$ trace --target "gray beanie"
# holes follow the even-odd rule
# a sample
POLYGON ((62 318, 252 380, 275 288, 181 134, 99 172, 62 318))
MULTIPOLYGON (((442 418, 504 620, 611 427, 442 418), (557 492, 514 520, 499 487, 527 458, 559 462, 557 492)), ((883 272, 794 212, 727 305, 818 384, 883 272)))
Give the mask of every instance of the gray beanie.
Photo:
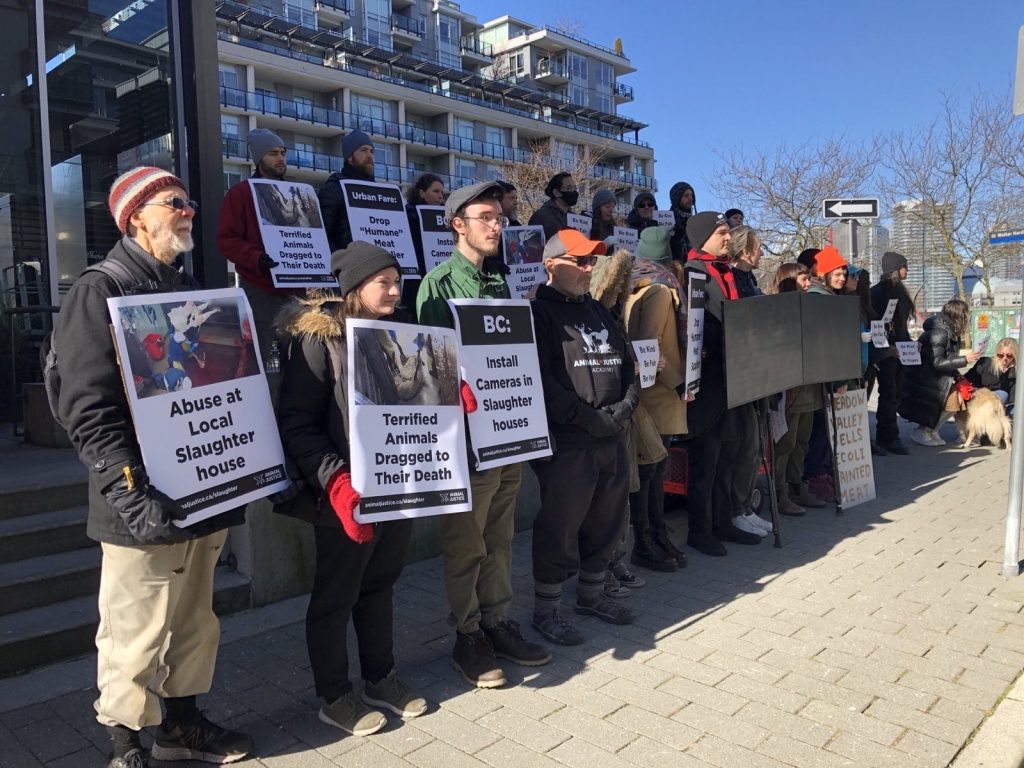
POLYGON ((881 261, 881 271, 883 275, 892 273, 903 267, 908 267, 908 261, 902 254, 892 251, 888 251, 883 254, 881 261))
POLYGON ((601 188, 594 192, 591 209, 596 214, 597 210, 604 204, 617 202, 614 194, 609 188, 601 188))
POLYGON ((271 130, 264 128, 258 128, 249 132, 247 136, 247 142, 251 159, 256 165, 260 162, 265 154, 276 147, 287 148, 283 139, 271 130))
POLYGON ((401 274, 401 270, 395 257, 385 249, 372 244, 360 241, 353 241, 347 248, 334 251, 331 258, 331 271, 339 281, 339 291, 343 296, 349 293, 378 272, 392 266, 401 274))
POLYGON ((354 152, 363 146, 368 145, 372 146, 373 142, 368 134, 361 130, 356 129, 348 133, 342 140, 342 151, 344 160, 348 160, 354 152))

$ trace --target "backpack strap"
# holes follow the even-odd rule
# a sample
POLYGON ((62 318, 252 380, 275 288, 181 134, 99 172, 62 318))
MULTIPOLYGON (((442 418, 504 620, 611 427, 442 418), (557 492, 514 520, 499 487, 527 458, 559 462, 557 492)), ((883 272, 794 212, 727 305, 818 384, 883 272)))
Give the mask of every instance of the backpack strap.
POLYGON ((115 283, 119 292, 123 296, 139 293, 155 291, 160 288, 153 280, 140 281, 124 264, 116 260, 108 258, 86 268, 82 273, 93 272, 100 272, 111 278, 115 283))

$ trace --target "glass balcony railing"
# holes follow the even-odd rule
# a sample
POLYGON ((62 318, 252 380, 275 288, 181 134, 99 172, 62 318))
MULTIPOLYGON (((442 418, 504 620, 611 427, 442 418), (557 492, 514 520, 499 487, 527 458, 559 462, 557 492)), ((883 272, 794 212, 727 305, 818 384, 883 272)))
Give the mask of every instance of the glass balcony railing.
POLYGON ((353 8, 351 0, 316 0, 314 10, 322 10, 333 11, 350 16, 353 12, 353 8))
POLYGON ((614 88, 614 92, 616 96, 631 100, 634 98, 634 92, 631 85, 616 82, 614 88))
POLYGON ((492 44, 481 41, 474 35, 466 35, 461 38, 460 43, 460 52, 464 54, 475 54, 483 57, 490 58, 494 58, 494 50, 492 44))
POLYGON ((392 31, 408 34, 421 38, 425 37, 425 19, 422 17, 413 18, 397 14, 391 14, 391 27, 392 31))

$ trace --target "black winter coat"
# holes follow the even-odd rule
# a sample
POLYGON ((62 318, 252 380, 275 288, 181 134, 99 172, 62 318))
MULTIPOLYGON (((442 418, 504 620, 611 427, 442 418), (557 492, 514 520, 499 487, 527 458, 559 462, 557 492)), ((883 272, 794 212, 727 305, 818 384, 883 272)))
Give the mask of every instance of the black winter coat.
POLYGON ((968 381, 976 387, 983 387, 994 391, 1001 390, 1009 393, 1008 405, 1012 407, 1014 400, 1014 392, 1017 368, 1013 367, 1004 372, 999 370, 995 359, 986 356, 979 358, 975 364, 964 376, 968 381))
POLYGON ((542 225, 545 236, 545 240, 549 240, 560 230, 568 228, 567 221, 567 212, 562 210, 554 199, 548 199, 542 206, 535 211, 529 220, 528 225, 542 225))
POLYGON ((346 162, 340 172, 332 173, 317 191, 323 221, 332 252, 347 247, 353 240, 344 196, 339 181, 345 180, 366 181, 372 182, 375 178, 367 176, 346 162))
POLYGON ((691 258, 684 267, 688 285, 691 273, 698 272, 705 275, 705 305, 700 388, 694 401, 687 403, 687 439, 698 436, 717 424, 727 410, 727 401, 724 351, 723 306, 728 299, 715 279, 710 273, 708 263, 691 258))
POLYGON ((877 318, 882 318, 890 299, 897 299, 897 305, 892 320, 886 324, 886 334, 890 345, 897 341, 911 341, 908 325, 914 314, 914 305, 903 283, 882 279, 870 290, 872 307, 877 318))
POLYGON ((937 427, 947 398, 956 381, 962 378, 958 370, 967 364, 966 358, 959 355, 960 340, 954 336, 950 319, 942 312, 925 321, 923 334, 918 341, 921 351, 921 365, 904 366, 904 385, 898 413, 906 419, 929 429, 937 427))

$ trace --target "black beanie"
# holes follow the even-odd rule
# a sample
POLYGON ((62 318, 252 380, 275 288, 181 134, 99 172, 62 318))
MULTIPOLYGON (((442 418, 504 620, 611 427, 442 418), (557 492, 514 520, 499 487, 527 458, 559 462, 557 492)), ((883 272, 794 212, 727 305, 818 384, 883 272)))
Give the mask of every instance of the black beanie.
POLYGON ((888 251, 883 254, 881 261, 881 271, 883 275, 890 274, 901 268, 909 266, 906 257, 899 253, 892 251, 888 251))
POLYGON ((360 286, 364 281, 378 272, 392 266, 401 274, 401 270, 395 257, 388 251, 375 245, 360 241, 353 241, 347 248, 334 251, 331 258, 331 271, 338 280, 340 293, 344 296, 360 286))
POLYGON ((727 224, 726 220, 722 213, 714 211, 705 211, 693 215, 688 220, 686 226, 686 235, 693 249, 702 250, 703 246, 712 234, 720 225, 727 224))

